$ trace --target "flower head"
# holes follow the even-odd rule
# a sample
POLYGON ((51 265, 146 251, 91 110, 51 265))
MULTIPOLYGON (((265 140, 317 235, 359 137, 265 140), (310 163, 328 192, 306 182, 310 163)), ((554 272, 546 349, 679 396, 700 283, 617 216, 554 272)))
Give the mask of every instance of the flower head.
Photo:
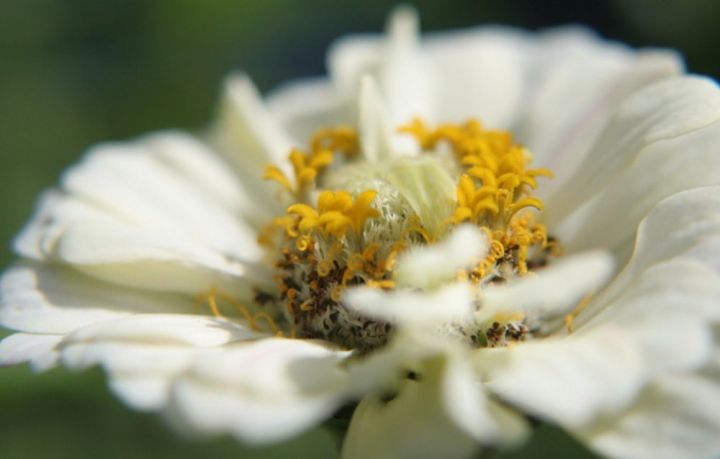
POLYGON ((114 391, 134 408, 164 412, 176 428, 203 434, 229 432, 246 442, 262 443, 285 439, 329 418, 343 405, 355 405, 344 447, 346 457, 466 457, 480 448, 508 448, 526 438, 534 419, 559 424, 600 453, 613 457, 711 457, 720 452, 716 357, 713 328, 720 317, 717 261, 720 170, 715 149, 720 143, 720 93, 712 80, 682 75, 677 56, 667 51, 634 51, 573 28, 529 35, 510 29, 479 29, 419 38, 414 11, 399 8, 391 18, 387 36, 340 40, 330 54, 330 78, 289 84, 263 101, 246 76, 230 76, 218 119, 202 138, 179 132, 159 132, 132 142, 99 145, 64 175, 59 187, 44 194, 37 212, 15 242, 21 259, 2 276, 0 323, 19 332, 0 343, 0 362, 31 361, 35 368, 104 366, 114 391))

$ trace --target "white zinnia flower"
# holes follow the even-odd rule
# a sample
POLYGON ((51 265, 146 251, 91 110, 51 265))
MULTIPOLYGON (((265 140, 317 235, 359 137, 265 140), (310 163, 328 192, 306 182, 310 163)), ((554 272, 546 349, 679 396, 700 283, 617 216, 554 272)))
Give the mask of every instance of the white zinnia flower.
POLYGON ((720 453, 720 368, 714 334, 720 315, 720 96, 714 81, 683 75, 678 56, 668 51, 635 51, 574 28, 529 35, 512 29, 488 28, 418 37, 414 12, 401 8, 391 18, 388 37, 362 36, 341 40, 329 53, 330 78, 291 83, 262 101, 246 76, 229 77, 219 119, 206 137, 164 131, 132 142, 100 144, 64 175, 60 186, 44 195, 37 212, 15 242, 20 259, 2 277, 0 323, 18 331, 0 344, 1 363, 29 362, 40 371, 60 364, 74 370, 102 364, 116 393, 134 408, 164 412, 177 427, 201 434, 229 432, 248 443, 284 440, 328 418, 344 404, 358 401, 343 449, 347 457, 466 457, 483 447, 504 448, 526 438, 531 418, 559 424, 600 454, 625 458, 710 458, 720 453))

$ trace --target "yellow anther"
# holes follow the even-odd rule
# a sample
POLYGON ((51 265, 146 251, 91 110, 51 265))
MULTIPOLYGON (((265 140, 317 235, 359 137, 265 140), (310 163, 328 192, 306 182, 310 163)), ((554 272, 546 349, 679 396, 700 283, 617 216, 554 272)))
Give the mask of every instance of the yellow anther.
POLYGON ((304 252, 310 248, 311 248, 311 243, 312 241, 310 237, 306 235, 305 235, 298 237, 296 240, 296 247, 299 251, 304 252))
POLYGON ((286 292, 286 295, 289 300, 293 301, 297 298, 298 292, 296 289, 292 288, 288 288, 286 292))
POLYGON ((511 216, 523 209, 529 207, 533 207, 540 211, 544 210, 544 204, 539 198, 533 197, 525 197, 513 203, 510 207, 511 216))
POLYGON ((317 268, 317 272, 320 277, 325 277, 329 275, 332 268, 332 263, 327 260, 323 260, 318 263, 317 268))
POLYGON ((527 171, 528 176, 533 177, 541 176, 543 177, 550 178, 554 178, 554 173, 550 170, 546 168, 536 168, 538 169, 534 169, 527 171))
POLYGON ((299 307, 301 311, 309 311, 313 309, 313 298, 309 298, 302 303, 301 303, 299 307))
POLYGON ((356 154, 359 150, 359 142, 357 133, 353 128, 344 126, 334 128, 324 129, 319 131, 314 134, 311 141, 311 147, 313 151, 328 150, 330 151, 341 152, 349 156, 356 154))
POLYGON ((457 207, 453 215, 452 219, 453 223, 457 224, 473 219, 473 212, 470 208, 466 207, 457 207))
POLYGON ((319 195, 318 202, 318 209, 321 213, 335 211, 343 213, 347 212, 351 208, 353 199, 352 194, 347 191, 339 191, 335 192, 331 191, 324 191, 319 195))
POLYGON ((364 265, 364 259, 362 255, 355 253, 350 256, 347 261, 347 266, 348 270, 353 272, 357 272, 362 270, 364 265))
POLYGON ((365 248, 362 254, 363 259, 366 263, 372 261, 380 247, 378 243, 374 243, 372 244, 371 244, 365 248))
POLYGON ((322 230, 325 235, 331 235, 337 238, 344 236, 348 229, 352 227, 352 220, 338 211, 330 211, 322 214, 319 219, 318 222, 322 230))
POLYGON ((378 217, 380 214, 377 210, 371 207, 371 205, 377 195, 377 192, 373 190, 368 190, 361 193, 355 200, 351 208, 349 209, 348 214, 352 222, 354 231, 359 234, 368 218, 378 217))
POLYGON ((338 302, 340 302, 343 289, 343 287, 339 285, 338 285, 331 290, 330 297, 333 301, 338 302))
POLYGON ((386 289, 391 289, 395 287, 395 282, 391 280, 368 280, 366 284, 367 286, 375 288, 386 289))
POLYGON ((475 166, 466 171, 469 175, 478 179, 482 182, 483 186, 494 188, 498 188, 498 180, 501 180, 502 180, 502 176, 498 179, 495 175, 492 170, 479 166, 475 166))
POLYGON ((295 181, 294 185, 284 172, 276 166, 270 165, 266 167, 264 179, 276 181, 286 190, 300 197, 305 189, 313 185, 321 173, 334 162, 334 154, 341 151, 347 155, 353 155, 359 151, 359 146, 357 134, 353 129, 346 127, 331 129, 325 129, 317 132, 312 139, 310 152, 305 152, 299 149, 292 149, 287 157, 292 167, 295 181))
POLYGON ((333 162, 333 155, 332 151, 328 150, 321 150, 311 157, 309 167, 317 171, 317 170, 325 168, 333 162))
POLYGON ((272 165, 267 165, 264 172, 263 179, 275 181, 281 185, 286 191, 292 192, 293 190, 292 184, 283 171, 276 166, 272 165))

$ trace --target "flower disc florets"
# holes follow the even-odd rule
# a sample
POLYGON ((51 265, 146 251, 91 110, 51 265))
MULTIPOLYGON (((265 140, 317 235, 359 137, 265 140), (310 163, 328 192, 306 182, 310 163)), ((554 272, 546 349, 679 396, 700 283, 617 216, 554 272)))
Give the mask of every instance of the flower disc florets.
MULTIPOLYGON (((286 214, 275 219, 260 238, 274 258, 279 295, 266 295, 282 314, 277 315, 299 337, 324 339, 348 348, 367 350, 384 344, 393 328, 390 323, 366 317, 343 304, 341 295, 349 286, 364 285, 387 290, 396 288, 395 260, 410 248, 437 243, 463 223, 482 228, 488 240, 487 255, 475 261, 470 269, 458 269, 457 278, 479 287, 524 275, 532 268, 546 263, 554 245, 528 208, 543 209, 543 201, 531 195, 538 176, 552 176, 547 169, 527 169, 532 158, 526 149, 515 143, 508 132, 485 130, 477 120, 430 129, 421 121, 415 120, 397 131, 414 137, 421 153, 385 163, 374 163, 364 160, 356 131, 346 127, 322 130, 313 137, 308 151, 293 150, 288 157, 293 170, 289 174, 273 164, 266 168, 265 178, 279 183, 290 198, 286 214)), ((498 317, 485 324, 460 327, 463 335, 476 344, 494 346, 526 338, 528 328, 516 314, 512 317, 498 317)))

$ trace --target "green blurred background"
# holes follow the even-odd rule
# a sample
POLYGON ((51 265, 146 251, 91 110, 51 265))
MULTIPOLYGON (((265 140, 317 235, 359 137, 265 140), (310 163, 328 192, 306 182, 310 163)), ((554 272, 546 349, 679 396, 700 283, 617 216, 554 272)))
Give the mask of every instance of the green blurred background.
MULTIPOLYGON (((324 73, 324 51, 335 37, 352 32, 381 30, 393 2, 375 1, 306 0, 302 1, 161 0, 1 0, 0 13, 0 268, 11 262, 10 240, 29 216, 38 192, 54 184, 63 168, 74 162, 88 145, 104 140, 129 138, 148 131, 170 127, 201 128, 212 116, 222 76, 232 69, 246 69, 264 92, 287 79, 324 73)), ((156 417, 128 411, 107 392, 100 370, 71 375, 59 369, 36 377, 25 367, 0 369, 0 456, 4 458, 89 458, 294 457, 332 457, 337 449, 331 434, 319 429, 295 441, 266 450, 251 450, 226 439, 193 444, 174 437, 156 417)), ((419 8, 425 31, 490 23, 504 23, 534 29, 570 22, 587 24, 605 36, 639 46, 669 46, 683 51, 690 71, 718 76, 720 68, 716 50, 720 42, 720 2, 711 0, 523 1, 419 0, 412 3, 419 8)), ((526 447, 503 458, 580 458, 593 456, 560 431, 544 426, 526 447)))

